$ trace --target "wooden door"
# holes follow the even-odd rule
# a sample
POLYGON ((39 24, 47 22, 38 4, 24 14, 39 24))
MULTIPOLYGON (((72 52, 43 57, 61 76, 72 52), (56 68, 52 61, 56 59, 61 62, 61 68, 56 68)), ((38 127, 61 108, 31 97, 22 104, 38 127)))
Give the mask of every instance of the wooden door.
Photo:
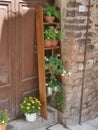
POLYGON ((30 3, 30 4, 23 2, 19 2, 18 7, 19 7, 18 9, 19 13, 18 18, 18 38, 17 47, 18 57, 17 55, 18 67, 17 65, 18 73, 17 78, 18 82, 17 87, 17 115, 19 111, 19 105, 23 97, 31 95, 34 96, 37 94, 38 94, 38 83, 37 66, 37 55, 35 47, 36 42, 35 35, 35 5, 34 5, 30 3))
POLYGON ((14 110, 15 104, 15 98, 16 88, 15 71, 15 61, 14 48, 14 44, 13 44, 15 40, 15 31, 13 30, 14 26, 15 28, 13 20, 11 20, 12 16, 11 12, 13 9, 13 2, 11 0, 5 1, 1 0, 3 1, 0 1, 0 109, 8 109, 8 111, 11 111, 11 118, 14 118, 15 114, 15 108, 14 110), (13 33, 13 37, 12 39, 12 35, 13 33))
POLYGON ((20 106, 19 108, 20 103, 25 96, 30 96, 28 95, 34 96, 38 96, 39 94, 38 82, 37 63, 36 41, 35 31, 35 9, 36 5, 40 5, 44 4, 44 0, 22 0, 24 1, 18 0, 0 0, 0 108, 4 109, 8 109, 9 112, 10 110, 11 119, 14 119, 20 116, 20 106))

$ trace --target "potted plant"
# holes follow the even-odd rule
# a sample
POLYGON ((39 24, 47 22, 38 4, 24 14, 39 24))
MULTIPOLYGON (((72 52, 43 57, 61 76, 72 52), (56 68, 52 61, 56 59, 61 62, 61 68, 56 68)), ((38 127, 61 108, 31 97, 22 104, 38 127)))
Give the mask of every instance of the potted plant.
POLYGON ((6 127, 9 120, 9 114, 7 110, 0 110, 0 130, 6 130, 6 127))
POLYGON ((55 108, 62 112, 63 112, 63 111, 65 107, 64 100, 65 102, 65 95, 61 82, 57 79, 56 78, 53 80, 53 84, 54 84, 52 97, 50 101, 50 105, 55 108))
POLYGON ((48 96, 50 94, 50 95, 51 96, 51 100, 49 102, 50 105, 55 108, 62 112, 63 111, 65 107, 64 102, 65 98, 64 94, 65 96, 64 91, 62 85, 59 79, 58 80, 55 76, 51 76, 49 80, 47 82, 47 90, 48 96), (51 88, 52 89, 52 93, 48 93, 48 88, 51 88))
POLYGON ((44 18, 45 22, 49 22, 50 23, 54 21, 56 17, 57 18, 60 18, 60 12, 55 5, 49 5, 47 2, 45 7, 44 14, 44 18))
POLYGON ((54 55, 49 57, 50 58, 45 57, 45 64, 46 62, 45 69, 46 71, 53 75, 54 74, 58 75, 60 74, 64 74, 68 73, 65 71, 63 61, 60 59, 58 54, 54 55))
POLYGON ((30 96, 31 97, 25 97, 20 105, 20 108, 22 112, 26 117, 26 120, 31 122, 36 120, 37 116, 37 113, 40 111, 41 107, 41 103, 38 99, 34 97, 34 98, 30 96))
POLYGON ((53 46, 51 47, 57 46, 59 40, 61 40, 62 32, 62 30, 59 30, 56 25, 56 27, 54 26, 49 26, 47 27, 48 26, 44 27, 44 40, 45 42, 44 43, 45 47, 49 47, 53 46))
POLYGON ((56 76, 51 76, 49 80, 48 80, 46 84, 47 88, 47 93, 48 95, 52 95, 54 91, 57 92, 58 90, 58 80, 54 77, 56 76))

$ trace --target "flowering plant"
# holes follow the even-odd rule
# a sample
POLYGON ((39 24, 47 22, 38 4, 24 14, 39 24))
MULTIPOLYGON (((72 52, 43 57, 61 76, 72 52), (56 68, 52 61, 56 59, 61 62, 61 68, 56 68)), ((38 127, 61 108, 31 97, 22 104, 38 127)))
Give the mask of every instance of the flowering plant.
POLYGON ((67 73, 64 68, 64 65, 62 61, 59 57, 59 55, 55 55, 51 56, 49 58, 45 57, 45 63, 46 61, 45 70, 47 71, 51 74, 57 74, 55 75, 63 74, 67 73))
POLYGON ((44 14, 48 16, 55 16, 56 18, 60 18, 60 11, 57 9, 55 5, 50 5, 47 3, 46 2, 45 11, 44 9, 44 14))
POLYGON ((59 91, 59 90, 62 86, 60 81, 56 78, 54 77, 56 76, 51 76, 49 80, 47 81, 46 85, 47 87, 51 87, 55 93, 56 92, 59 91))
POLYGON ((0 110, 0 124, 4 124, 8 123, 9 119, 9 114, 7 110, 0 110))
POLYGON ((53 91, 51 100, 50 101, 50 105, 61 111, 63 111, 65 107, 64 104, 65 96, 64 95, 64 91, 61 83, 60 80, 59 80, 53 76, 52 76, 49 81, 48 80, 46 86, 49 87, 51 87, 53 91))
POLYGON ((37 113, 40 111, 41 107, 41 103, 38 99, 34 97, 34 98, 30 96, 31 97, 26 98, 28 97, 25 97, 20 105, 20 110, 21 108, 22 113, 26 114, 37 113))
POLYGON ((52 26, 47 26, 49 27, 45 27, 44 30, 44 40, 61 40, 62 32, 62 30, 60 30, 56 27, 52 26))

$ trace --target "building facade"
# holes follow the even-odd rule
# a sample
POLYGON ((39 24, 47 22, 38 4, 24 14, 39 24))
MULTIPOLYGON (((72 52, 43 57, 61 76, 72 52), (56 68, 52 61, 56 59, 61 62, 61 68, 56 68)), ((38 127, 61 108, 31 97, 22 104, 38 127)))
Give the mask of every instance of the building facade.
POLYGON ((63 60, 65 64, 65 67, 73 74, 69 77, 67 76, 63 77, 63 84, 65 92, 66 98, 66 99, 65 103, 66 107, 64 114, 59 114, 59 118, 62 122, 63 124, 68 125, 72 125, 84 122, 90 119, 94 118, 98 116, 98 77, 97 79, 98 73, 98 37, 97 39, 98 33, 98 1, 94 0, 59 0, 61 1, 56 0, 56 4, 61 7, 62 17, 62 28, 64 28, 64 32, 62 42, 62 52, 63 60))
MULTIPOLYGON (((64 30, 62 40, 62 57, 65 64, 66 69, 72 73, 72 76, 63 76, 63 85, 65 93, 65 104, 66 108, 63 113, 59 113, 59 120, 65 125, 73 125, 81 123, 98 116, 98 56, 98 18, 97 20, 98 12, 98 0, 55 0, 55 2, 61 9, 61 19, 62 27, 64 30)), ((39 96, 38 81, 37 64, 36 41, 35 34, 36 30, 35 29, 35 9, 36 5, 44 5, 45 0, 0 0, 0 60, 0 109, 8 109, 11 113, 11 119, 14 119, 20 116, 20 112, 19 105, 24 96, 33 95, 39 96)), ((47 0, 53 4, 54 1, 47 0)))

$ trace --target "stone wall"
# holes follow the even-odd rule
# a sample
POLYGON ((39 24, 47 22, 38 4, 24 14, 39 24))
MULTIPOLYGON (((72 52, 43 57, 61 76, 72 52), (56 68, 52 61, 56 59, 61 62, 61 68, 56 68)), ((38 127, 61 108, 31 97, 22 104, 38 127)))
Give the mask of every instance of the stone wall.
POLYGON ((78 124, 80 120, 82 122, 91 119, 97 116, 98 114, 98 63, 98 37, 97 39, 98 33, 97 35, 95 26, 96 18, 96 7, 95 9, 96 4, 95 0, 91 0, 90 5, 90 17, 88 21, 88 31, 87 33, 87 28, 88 10, 89 0, 60 0, 59 2, 56 0, 56 3, 60 5, 61 9, 62 18, 61 20, 62 24, 62 28, 64 28, 64 30, 62 42, 62 54, 63 60, 65 64, 66 69, 72 72, 72 74, 70 77, 66 76, 63 77, 63 82, 66 98, 65 105, 66 103, 66 109, 63 114, 59 113, 59 118, 62 123, 66 125, 71 125, 78 124), (83 12, 79 12, 79 5, 84 5, 85 7, 85 11, 83 12), (82 112, 81 110, 82 107, 82 112))

